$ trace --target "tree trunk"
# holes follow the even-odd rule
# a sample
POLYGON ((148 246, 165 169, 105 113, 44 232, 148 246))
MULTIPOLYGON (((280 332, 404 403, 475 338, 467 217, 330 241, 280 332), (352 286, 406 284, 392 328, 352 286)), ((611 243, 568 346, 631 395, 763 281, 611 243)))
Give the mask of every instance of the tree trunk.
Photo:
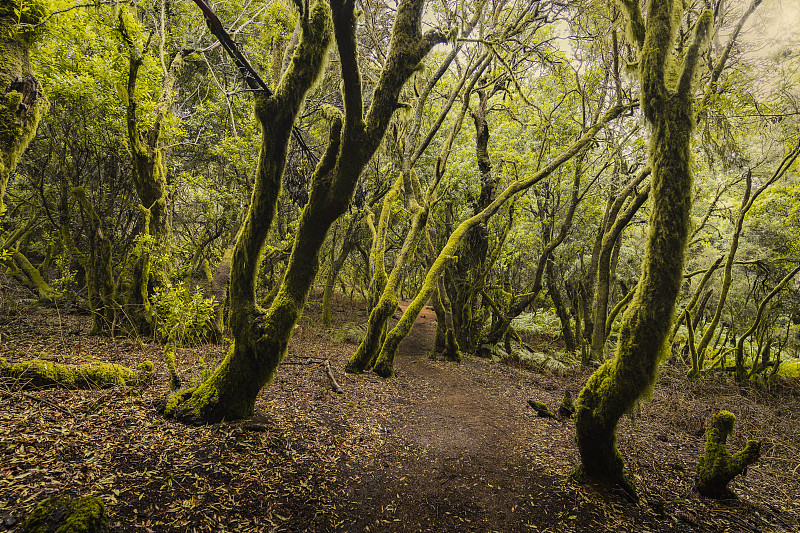
POLYGON ((48 103, 31 68, 29 52, 32 45, 42 37, 43 29, 39 25, 46 16, 46 2, 38 0, 30 2, 19 0, 5 0, 0 8, 0 217, 5 212, 4 198, 9 178, 15 169, 19 158, 35 135, 40 119, 47 109, 48 103))
POLYGON ((129 386, 146 385, 152 382, 154 375, 154 368, 152 362, 146 361, 140 364, 135 370, 115 364, 103 363, 79 365, 65 364, 39 360, 8 364, 5 359, 0 358, 0 377, 15 380, 19 388, 49 388, 54 387, 70 389, 85 389, 108 388, 115 386, 129 386))
POLYGON ((666 74, 673 43, 671 36, 678 18, 673 15, 673 2, 669 0, 650 0, 646 27, 638 0, 622 0, 631 24, 631 32, 641 51, 639 55, 642 106, 645 117, 652 127, 649 150, 652 173, 652 208, 649 225, 650 229, 642 265, 642 272, 631 303, 624 315, 615 357, 602 365, 589 379, 578 399, 576 414, 576 438, 581 458, 581 473, 609 486, 622 488, 629 497, 635 498, 635 490, 624 474, 622 458, 617 448, 616 428, 620 417, 631 409, 642 396, 652 389, 662 348, 672 321, 675 303, 682 280, 686 244, 691 222, 691 199, 690 144, 694 119, 692 113, 692 78, 712 22, 712 13, 706 10, 697 21, 693 41, 687 50, 677 86, 668 88, 666 74))
POLYGON ((546 283, 548 292, 555 308, 561 324, 562 334, 565 344, 565 349, 569 352, 575 352, 577 349, 576 339, 571 326, 571 318, 568 310, 564 304, 562 296, 555 279, 555 274, 552 260, 547 262, 546 271, 546 283))
POLYGON ((117 285, 115 298, 125 314, 127 324, 140 334, 149 334, 152 328, 150 312, 150 296, 154 287, 165 283, 166 275, 161 264, 155 262, 169 239, 171 231, 168 214, 166 172, 161 136, 164 121, 171 110, 177 76, 189 51, 182 50, 175 54, 167 71, 163 73, 162 90, 156 110, 153 124, 148 131, 139 131, 138 104, 136 94, 139 70, 143 63, 145 51, 141 50, 129 32, 128 13, 123 9, 119 15, 119 31, 128 49, 128 60, 129 66, 125 93, 127 140, 132 163, 134 183, 143 213, 148 220, 139 225, 139 241, 127 258, 117 285))
POLYGON ((604 361, 604 349, 607 332, 605 328, 612 283, 612 257, 614 249, 621 240, 622 233, 637 212, 648 198, 650 187, 646 186, 640 193, 635 194, 635 187, 643 181, 650 173, 649 167, 639 174, 617 197, 611 207, 607 224, 607 228, 603 235, 597 262, 594 298, 593 326, 591 340, 591 360, 604 361), (619 211, 629 196, 633 197, 631 202, 621 215, 619 211))
POLYGON ((388 333, 373 370, 384 378, 394 374, 393 363, 400 342, 409 334, 420 311, 436 288, 438 279, 450 262, 456 258, 456 253, 467 231, 478 224, 490 218, 508 201, 521 192, 528 189, 548 176, 562 165, 580 152, 596 135, 604 126, 622 114, 630 106, 621 105, 615 106, 606 113, 603 118, 586 131, 583 135, 562 152, 549 164, 527 179, 517 181, 508 186, 486 209, 459 224, 453 232, 426 275, 421 288, 396 326, 388 333))
POLYGON ((272 97, 263 92, 256 93, 257 116, 262 125, 262 149, 251 206, 232 260, 230 323, 235 342, 227 356, 209 379, 196 389, 174 394, 166 406, 166 413, 190 422, 205 422, 243 418, 252 414, 258 392, 271 381, 286 352, 289 338, 301 313, 318 270, 319 252, 330 226, 347 208, 361 172, 379 146, 396 107, 401 88, 433 46, 446 39, 439 31, 421 35, 423 0, 402 0, 398 9, 386 63, 372 97, 372 102, 364 118, 361 83, 356 56, 356 16, 354 0, 332 0, 330 9, 325 1, 317 0, 310 4, 303 1, 299 22, 302 26, 302 34, 290 65, 272 97), (255 278, 263 246, 273 215, 286 159, 286 150, 291 130, 307 92, 321 74, 331 38, 331 12, 338 46, 343 83, 344 117, 334 108, 325 108, 331 123, 329 144, 314 173, 310 197, 301 215, 287 269, 271 307, 266 312, 255 307, 255 278))

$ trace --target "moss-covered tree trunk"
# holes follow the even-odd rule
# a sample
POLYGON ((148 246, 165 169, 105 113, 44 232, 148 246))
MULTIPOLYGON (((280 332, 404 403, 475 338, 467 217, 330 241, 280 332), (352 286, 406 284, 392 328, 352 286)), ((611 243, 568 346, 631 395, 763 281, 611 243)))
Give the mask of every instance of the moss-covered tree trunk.
POLYGON ((714 415, 711 425, 706 430, 706 436, 705 451, 698 463, 697 472, 697 491, 704 496, 718 499, 735 498, 733 492, 728 488, 728 484, 737 476, 745 473, 748 467, 760 458, 761 441, 749 440, 744 448, 732 455, 727 449, 726 443, 728 437, 732 434, 735 422, 735 417, 732 412, 722 411, 714 415))
POLYGON ((27 361, 10 364, 4 358, 0 358, 0 378, 7 380, 13 380, 15 386, 21 388, 49 388, 53 387, 71 389, 83 389, 106 388, 117 386, 133 386, 146 385, 152 382, 154 375, 154 367, 151 361, 144 361, 134 369, 115 364, 105 363, 95 363, 78 365, 58 363, 44 360, 27 361))
POLYGON ((209 379, 196 389, 175 393, 167 404, 167 413, 188 421, 214 421, 246 417, 252 414, 258 392, 271 381, 285 355, 290 335, 305 304, 319 266, 319 253, 331 225, 347 208, 361 172, 380 144, 396 107, 401 88, 433 45, 445 39, 440 32, 421 33, 423 0, 404 0, 399 4, 386 63, 372 97, 372 103, 364 117, 361 82, 356 55, 356 17, 354 0, 332 0, 330 10, 324 1, 304 3, 300 19, 302 34, 289 66, 272 96, 257 94, 257 114, 262 125, 262 149, 251 208, 232 260, 230 323, 235 342, 227 356, 209 379), (269 310, 256 309, 254 298, 255 275, 272 217, 286 159, 286 148, 293 123, 308 90, 321 73, 331 38, 331 12, 338 46, 343 82, 344 118, 334 109, 327 109, 331 124, 329 145, 314 173, 309 200, 302 212, 286 272, 269 310))
POLYGON ((571 197, 564 219, 556 233, 554 223, 557 205, 552 205, 552 198, 541 201, 538 209, 542 230, 542 239, 544 247, 538 260, 531 282, 524 292, 523 297, 518 297, 498 319, 492 325, 484 341, 489 344, 495 344, 503 341, 511 329, 511 321, 522 313, 537 300, 543 288, 543 282, 547 263, 552 260, 554 252, 565 240, 571 228, 576 209, 582 197, 580 190, 583 173, 583 161, 587 155, 586 151, 581 151, 576 158, 571 197))
MULTIPOLYGON (((765 309, 770 300, 780 292, 789 282, 793 280, 800 270, 800 265, 788 273, 770 292, 759 304, 757 309, 757 313, 750 327, 739 339, 736 344, 735 355, 736 379, 740 381, 748 377, 745 367, 744 344, 748 338, 752 336, 761 323, 765 309)), ((753 360, 750 375, 754 374, 758 366, 757 360, 753 360)), ((768 346, 765 350, 768 358, 768 346)), ((757 344, 761 345, 764 343, 760 342, 757 344)))
POLYGON ((153 259, 161 254, 151 252, 163 250, 171 234, 168 212, 167 181, 161 137, 165 121, 171 111, 177 76, 189 51, 181 50, 175 54, 163 75, 161 94, 155 112, 154 122, 147 131, 140 130, 139 103, 136 96, 140 68, 143 64, 145 51, 129 31, 131 25, 127 13, 123 8, 119 16, 119 32, 128 51, 129 66, 124 94, 126 110, 127 145, 132 161, 134 184, 144 216, 149 217, 148 223, 141 222, 138 227, 139 242, 128 255, 117 283, 115 298, 125 315, 124 323, 140 333, 147 334, 151 331, 150 303, 149 299, 153 288, 164 283, 165 274, 162 265, 153 259))
POLYGON ((557 284, 555 270, 553 265, 554 261, 552 259, 547 262, 545 276, 546 274, 546 284, 548 293, 552 301, 561 325, 562 335, 565 345, 565 349, 569 352, 575 352, 577 349, 576 337, 571 326, 571 319, 569 311, 564 303, 560 290, 557 284))
POLYGON ((103 229, 102 221, 87 196, 83 187, 74 187, 71 191, 86 214, 90 226, 89 243, 89 257, 84 266, 87 276, 90 309, 92 313, 93 323, 90 335, 96 335, 108 330, 113 322, 114 316, 114 304, 113 299, 114 287, 112 257, 112 244, 103 229))
MULTIPOLYGON (((385 197, 382 206, 378 224, 373 234, 370 262, 372 266, 372 275, 369 291, 369 317, 364 338, 346 365, 346 371, 353 373, 363 372, 372 365, 385 337, 388 321, 397 308, 398 301, 397 290, 402 280, 401 273, 412 248, 406 238, 390 275, 385 274, 385 243, 389 221, 394 204, 398 198, 403 179, 399 177, 385 197)), ((416 216, 413 223, 417 222, 416 216)))
MULTIPOLYGON (((394 198, 385 198, 377 239, 373 239, 372 260, 374 277, 370 283, 370 317, 365 338, 346 366, 348 372, 360 372, 372 367, 385 339, 389 319, 395 312, 399 298, 397 293, 403 281, 407 265, 417 244, 422 236, 437 188, 443 177, 454 140, 460 130, 468 107, 469 95, 483 72, 489 65, 486 56, 470 63, 451 92, 437 119, 422 139, 418 139, 422 128, 427 99, 457 56, 464 43, 458 42, 444 59, 437 70, 427 81, 415 104, 414 117, 405 140, 401 166, 401 174, 396 187, 404 186, 406 204, 412 215, 412 221, 390 275, 386 275, 383 262, 385 254, 385 226, 394 198), (423 198, 421 187, 413 167, 440 129, 460 93, 464 96, 464 104, 438 157, 433 182, 423 198)), ((487 0, 478 0, 473 16, 461 29, 461 36, 467 38, 479 20, 487 0)))
POLYGON ((31 47, 41 36, 43 29, 40 25, 46 15, 46 4, 42 1, 3 0, 0 6, 0 215, 4 212, 4 198, 9 179, 15 169, 20 156, 25 150, 35 134, 40 119, 48 107, 48 103, 35 76, 32 71, 29 52, 31 47))
POLYGON ((648 198, 649 192, 649 185, 636 195, 635 189, 650 173, 650 169, 646 169, 637 176, 616 198, 608 215, 607 229, 603 234, 597 265, 597 272, 595 282, 593 322, 591 349, 591 359, 597 361, 603 361, 605 341, 608 335, 608 331, 605 327, 608 310, 608 304, 611 292, 612 274, 612 255, 620 242, 622 233, 637 212, 648 198), (632 195, 632 200, 623 212, 619 212, 627 198, 632 195))
POLYGON ((697 346, 693 352, 697 354, 696 359, 688 373, 690 378, 695 378, 699 376, 705 360, 706 350, 713 339, 720 321, 722 314, 732 282, 732 270, 741 234, 746 216, 760 195, 786 173, 789 168, 800 155, 800 143, 797 143, 784 157, 770 178, 754 191, 752 191, 752 178, 750 170, 746 176, 746 184, 741 205, 738 213, 724 267, 722 283, 716 309, 697 346))
POLYGON ((345 233, 338 255, 335 252, 335 243, 331 243, 333 248, 331 255, 330 268, 327 275, 323 291, 322 309, 323 319, 323 325, 328 326, 331 324, 331 318, 332 296, 336 280, 341 272, 350 253, 354 250, 361 222, 363 221, 363 212, 358 212, 352 218, 345 233))
POLYGON ((651 389, 655 381, 658 363, 673 316, 675 303, 682 280, 686 242, 691 222, 691 197, 690 144, 694 119, 692 113, 692 80, 701 51, 712 24, 712 13, 706 10, 696 22, 693 42, 686 51, 676 79, 670 65, 674 34, 681 19, 675 16, 674 0, 649 0, 646 26, 637 0, 624 0, 622 4, 628 14, 632 35, 640 50, 639 58, 642 108, 651 129, 649 152, 653 177, 651 190, 652 206, 648 236, 641 275, 632 300, 624 315, 616 354, 592 375, 578 398, 576 414, 576 439, 580 453, 582 473, 606 485, 620 487, 631 497, 635 497, 635 490, 624 474, 623 461, 616 445, 616 428, 620 417, 651 389))
MULTIPOLYGON (((449 294, 445 295, 452 303, 452 320, 457 343, 468 352, 474 352, 485 320, 485 314, 481 312, 480 299, 482 285, 489 248, 489 238, 487 225, 485 220, 468 231, 458 252, 459 259, 452 270, 449 294)), ((475 131, 475 152, 477 165, 480 176, 480 190, 473 209, 473 214, 477 214, 487 207, 495 198, 497 178, 493 172, 489 150, 490 131, 487 120, 487 105, 490 94, 479 91, 479 104, 472 114, 475 131)), ((443 304, 448 302, 443 298, 443 304)))

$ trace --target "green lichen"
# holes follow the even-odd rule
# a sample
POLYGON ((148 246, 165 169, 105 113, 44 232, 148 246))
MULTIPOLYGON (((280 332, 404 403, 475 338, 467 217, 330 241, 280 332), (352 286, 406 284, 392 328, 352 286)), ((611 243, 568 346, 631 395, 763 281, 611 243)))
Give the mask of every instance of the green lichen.
POLYGON ((24 525, 24 532, 29 533, 107 533, 110 529, 110 522, 102 499, 96 496, 85 496, 75 499, 60 497, 50 498, 38 504, 26 519, 24 525))
POLYGON ((728 436, 732 433, 735 422, 735 417, 731 412, 721 411, 715 415, 710 426, 706 430, 705 454, 698 463, 697 472, 698 479, 697 488, 701 495, 713 498, 723 499, 736 497, 728 487, 729 482, 735 477, 741 474, 745 474, 748 466, 759 460, 761 443, 753 440, 748 441, 744 449, 732 455, 727 450, 726 443, 728 436))

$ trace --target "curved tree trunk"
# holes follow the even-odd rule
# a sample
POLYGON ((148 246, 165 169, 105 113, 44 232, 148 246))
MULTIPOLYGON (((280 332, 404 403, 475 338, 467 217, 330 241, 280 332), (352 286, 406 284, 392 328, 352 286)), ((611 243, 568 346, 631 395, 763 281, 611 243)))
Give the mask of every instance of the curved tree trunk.
POLYGON ((642 182, 644 178, 650 174, 650 168, 643 171, 637 178, 622 191, 612 207, 612 213, 607 231, 603 235, 597 266, 597 274, 595 283, 593 324, 591 348, 591 359, 597 361, 604 361, 604 347, 608 332, 605 327, 612 282, 612 257, 615 247, 620 241, 622 233, 637 212, 648 198, 650 189, 649 185, 633 197, 629 205, 622 214, 618 214, 618 210, 622 207, 624 201, 629 195, 634 194, 636 185, 642 182))
POLYGON ((177 76, 189 51, 183 50, 176 53, 164 75, 161 95, 155 111, 155 119, 148 131, 140 131, 136 90, 140 68, 144 61, 144 54, 128 31, 127 13, 123 9, 119 15, 119 32, 128 50, 128 61, 129 65, 125 95, 127 135, 128 147, 132 161, 134 182, 143 215, 148 221, 139 225, 139 241, 127 258, 116 287, 116 299, 126 317, 125 322, 138 333, 147 334, 151 332, 150 297, 153 286, 163 284, 165 275, 160 264, 154 264, 154 253, 162 249, 169 239, 171 231, 168 215, 166 171, 161 137, 163 123, 171 109, 177 76))
POLYGON ((403 0, 399 5, 387 61, 372 97, 372 103, 364 118, 360 75, 356 55, 356 17, 354 0, 333 0, 329 9, 325 1, 317 0, 310 5, 302 3, 301 15, 302 33, 290 65, 273 95, 257 93, 257 115, 262 125, 262 149, 250 211, 232 260, 230 323, 236 342, 213 375, 198 388, 173 394, 166 407, 166 413, 190 422, 206 422, 247 417, 252 414, 258 392, 271 381, 286 352, 290 335, 301 313, 318 270, 319 252, 330 226, 347 208, 361 172, 380 144, 396 107, 401 88, 430 49, 445 38, 439 31, 421 35, 423 0, 403 0), (343 82, 344 118, 336 109, 328 108, 327 113, 332 123, 329 144, 314 173, 310 197, 301 215, 286 272, 269 310, 264 311, 255 307, 254 283, 261 253, 273 215, 286 159, 286 148, 291 130, 306 93, 321 74, 331 37, 331 13, 338 46, 343 82))
MULTIPOLYGON (((745 369, 744 360, 744 343, 756 330, 760 324, 767 304, 777 294, 800 272, 800 265, 786 275, 759 304, 757 310, 757 314, 750 328, 741 336, 736 344, 735 356, 736 378, 739 381, 746 379, 748 375, 745 369)), ((752 374, 757 365, 757 361, 753 361, 751 373, 752 374)))
POLYGON ((576 155, 591 141, 604 126, 618 117, 630 107, 626 105, 617 105, 611 109, 595 124, 547 165, 530 177, 513 183, 500 193, 492 203, 479 213, 460 223, 449 237, 445 245, 428 271, 419 292, 408 307, 399 322, 387 335, 387 336, 373 370, 382 377, 389 377, 394 374, 393 363, 400 342, 409 334, 418 315, 436 287, 439 278, 449 264, 456 256, 457 251, 468 230, 493 216, 505 203, 542 180, 576 155))
POLYGON ((667 85, 666 73, 673 44, 671 37, 677 20, 673 13, 673 2, 669 0, 650 0, 646 27, 638 0, 622 0, 631 24, 631 32, 640 48, 641 101, 645 117, 652 127, 649 149, 652 172, 652 208, 649 233, 640 277, 633 299, 624 315, 616 355, 600 367, 589 379, 578 399, 576 413, 576 439, 580 453, 582 473, 604 484, 622 488, 630 497, 635 498, 635 490, 624 474, 623 461, 616 445, 616 428, 620 417, 651 389, 655 381, 658 362, 672 321, 675 303, 682 280, 685 249, 691 222, 691 197, 690 144, 694 119, 692 113, 692 80, 699 57, 712 24, 712 13, 706 10, 697 21, 693 42, 686 51, 678 83, 674 89, 667 85))

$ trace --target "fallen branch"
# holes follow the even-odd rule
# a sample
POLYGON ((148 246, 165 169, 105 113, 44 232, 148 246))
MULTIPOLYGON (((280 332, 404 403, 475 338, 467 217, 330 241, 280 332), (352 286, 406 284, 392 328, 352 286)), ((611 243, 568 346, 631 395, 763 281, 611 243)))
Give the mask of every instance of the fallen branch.
POLYGON ((10 364, 4 359, 0 357, 0 378, 13 380, 18 388, 22 389, 43 388, 88 389, 99 389, 117 386, 128 386, 147 385, 151 383, 154 376, 153 364, 148 361, 142 363, 135 369, 128 368, 117 364, 101 363, 79 365, 55 363, 48 361, 37 360, 10 364))
POLYGON ((332 368, 328 359, 324 360, 325 367, 325 371, 328 378, 331 384, 332 390, 340 395, 344 392, 340 385, 337 382, 333 374, 332 368))

